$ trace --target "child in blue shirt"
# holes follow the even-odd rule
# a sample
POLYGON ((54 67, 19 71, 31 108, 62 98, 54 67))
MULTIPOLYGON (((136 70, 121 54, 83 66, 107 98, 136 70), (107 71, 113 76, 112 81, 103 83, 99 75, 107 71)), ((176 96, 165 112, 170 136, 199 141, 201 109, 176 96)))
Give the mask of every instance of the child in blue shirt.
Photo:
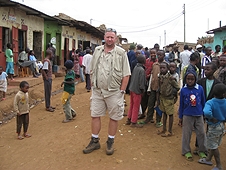
POLYGON ((214 167, 214 170, 221 170, 222 168, 221 162, 220 159, 220 154, 218 148, 222 141, 223 136, 224 132, 224 123, 222 123, 226 121, 226 98, 225 100, 226 92, 226 86, 222 83, 218 84, 216 84, 213 89, 213 92, 215 97, 212 99, 206 102, 205 106, 203 110, 204 111, 204 115, 207 119, 208 128, 207 131, 207 149, 209 149, 209 153, 207 158, 200 159, 199 162, 200 163, 208 165, 212 165, 213 164, 211 160, 213 156, 214 156, 216 163, 216 167, 214 167))
POLYGON ((187 160, 191 161, 193 160, 191 152, 190 143, 193 127, 195 131, 199 145, 199 149, 198 153, 201 159, 202 158, 206 158, 205 152, 206 150, 205 143, 206 135, 204 127, 203 113, 203 109, 205 104, 205 99, 204 92, 202 86, 196 84, 197 76, 196 72, 193 70, 188 70, 186 74, 185 75, 185 80, 186 84, 185 85, 181 90, 180 95, 179 116, 180 121, 181 123, 183 118, 182 133, 182 155, 184 155, 185 156, 187 160))

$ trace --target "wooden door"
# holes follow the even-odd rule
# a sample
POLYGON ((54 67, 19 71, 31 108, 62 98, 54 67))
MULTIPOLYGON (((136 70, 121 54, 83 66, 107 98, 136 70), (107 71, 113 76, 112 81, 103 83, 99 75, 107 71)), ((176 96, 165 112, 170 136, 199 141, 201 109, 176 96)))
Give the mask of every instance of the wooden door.
POLYGON ((2 48, 2 43, 3 45, 2 38, 3 40, 2 35, 3 37, 2 31, 2 27, 0 27, 0 66, 2 66, 5 71, 6 67, 6 60, 3 49, 2 48))
POLYGON ((18 28, 14 27, 12 27, 12 46, 13 50, 14 64, 15 62, 14 67, 14 74, 17 75, 18 75, 18 67, 16 63, 17 63, 18 59, 18 52, 19 54, 18 47, 18 28))

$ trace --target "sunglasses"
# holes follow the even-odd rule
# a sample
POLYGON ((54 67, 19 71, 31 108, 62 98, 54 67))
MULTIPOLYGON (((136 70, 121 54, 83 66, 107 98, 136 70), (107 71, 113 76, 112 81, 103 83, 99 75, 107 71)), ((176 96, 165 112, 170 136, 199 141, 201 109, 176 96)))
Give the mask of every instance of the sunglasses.
POLYGON ((117 34, 116 30, 112 28, 108 28, 104 31, 107 32, 115 32, 113 33, 117 34))

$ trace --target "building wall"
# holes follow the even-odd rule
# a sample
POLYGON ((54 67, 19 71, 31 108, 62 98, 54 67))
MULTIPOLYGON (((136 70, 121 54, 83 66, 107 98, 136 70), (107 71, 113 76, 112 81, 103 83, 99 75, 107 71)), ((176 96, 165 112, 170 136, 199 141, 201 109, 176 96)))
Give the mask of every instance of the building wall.
MULTIPOLYGON (((56 42, 60 41, 60 45, 62 41, 63 40, 57 40, 57 34, 60 34, 61 36, 62 30, 62 26, 60 25, 58 25, 58 23, 54 21, 44 21, 44 55, 47 48, 48 43, 49 43, 53 42, 52 43, 54 46, 55 47, 57 46, 56 42), (51 35, 50 36, 50 39, 48 39, 47 34, 51 35)), ((61 54, 60 50, 62 49, 57 49, 56 47, 56 55, 60 57, 61 57, 61 54)))
POLYGON ((75 27, 63 26, 62 27, 62 40, 63 40, 61 44, 61 48, 63 51, 64 47, 64 39, 67 38, 69 39, 69 50, 72 50, 72 42, 74 38, 75 40, 75 47, 77 47, 77 42, 76 33, 76 29, 75 27))
POLYGON ((222 49, 223 45, 224 46, 223 42, 226 41, 226 30, 221 31, 223 32, 217 32, 214 34, 214 38, 213 47, 217 46, 215 45, 220 45, 222 49))
MULTIPOLYGON (((19 29, 22 29, 22 25, 26 25, 27 27, 27 46, 30 48, 34 47, 33 46, 33 31, 40 32, 42 32, 42 37, 44 37, 43 33, 44 29, 44 22, 43 18, 41 18, 34 16, 30 15, 26 15, 26 13, 20 10, 13 8, 4 7, 0 7, 0 16, 2 17, 1 20, 0 26, 10 28, 11 30, 12 26, 13 26, 19 29)), ((44 41, 42 39, 42 49, 43 47, 43 43, 44 41)))

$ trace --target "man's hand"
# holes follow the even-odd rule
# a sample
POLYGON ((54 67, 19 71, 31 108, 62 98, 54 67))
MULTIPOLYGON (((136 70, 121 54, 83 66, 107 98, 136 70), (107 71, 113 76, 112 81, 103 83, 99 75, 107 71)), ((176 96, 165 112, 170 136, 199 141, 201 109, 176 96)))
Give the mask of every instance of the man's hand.
POLYGON ((18 111, 17 114, 19 117, 21 115, 18 111))
POLYGON ((63 81, 61 84, 61 88, 64 84, 64 83, 63 81))

